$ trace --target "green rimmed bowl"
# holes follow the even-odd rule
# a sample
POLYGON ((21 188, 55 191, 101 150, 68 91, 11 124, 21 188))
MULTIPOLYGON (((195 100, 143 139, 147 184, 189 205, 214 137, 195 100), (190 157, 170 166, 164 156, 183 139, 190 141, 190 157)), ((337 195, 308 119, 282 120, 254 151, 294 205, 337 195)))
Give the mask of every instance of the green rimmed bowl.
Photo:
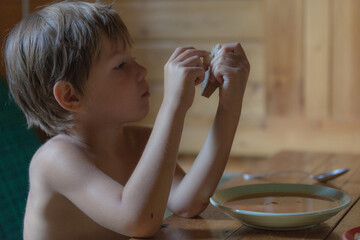
POLYGON ((255 184, 239 186, 225 189, 217 191, 210 199, 211 204, 220 209, 226 214, 235 219, 242 221, 245 225, 256 228, 270 230, 293 230, 309 228, 317 225, 332 217, 351 203, 351 200, 349 196, 343 192, 333 188, 316 185, 292 184, 271 183, 269 184, 255 184), (231 200, 242 197, 243 196, 257 194, 267 194, 265 193, 297 194, 312 195, 326 198, 330 198, 338 202, 338 206, 318 211, 289 213, 275 213, 259 212, 234 209, 224 205, 231 200))

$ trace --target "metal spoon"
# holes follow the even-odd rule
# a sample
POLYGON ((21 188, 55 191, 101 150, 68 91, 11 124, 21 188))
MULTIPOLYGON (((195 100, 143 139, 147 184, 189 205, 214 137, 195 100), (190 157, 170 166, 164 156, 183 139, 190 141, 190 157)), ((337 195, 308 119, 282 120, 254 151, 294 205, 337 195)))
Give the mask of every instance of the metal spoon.
POLYGON ((317 175, 313 175, 307 172, 299 170, 295 170, 281 171, 268 173, 258 174, 251 174, 243 173, 242 176, 245 180, 248 180, 257 178, 261 178, 271 176, 288 173, 299 173, 306 174, 309 178, 314 179, 321 182, 325 182, 338 177, 344 174, 350 170, 351 169, 345 168, 340 168, 342 169, 337 169, 324 173, 323 173, 317 175))

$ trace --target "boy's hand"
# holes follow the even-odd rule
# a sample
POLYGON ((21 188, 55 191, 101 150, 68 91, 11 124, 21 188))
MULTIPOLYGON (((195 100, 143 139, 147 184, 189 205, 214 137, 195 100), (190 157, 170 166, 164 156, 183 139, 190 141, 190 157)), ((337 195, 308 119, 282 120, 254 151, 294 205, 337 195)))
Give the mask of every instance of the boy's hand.
POLYGON ((246 85, 250 70, 250 65, 248 61, 244 51, 240 43, 229 43, 222 46, 215 58, 211 61, 212 69, 212 73, 209 81, 218 81, 222 84, 219 95, 220 95, 220 105, 226 109, 235 113, 240 113, 241 109, 242 101, 246 85))
POLYGON ((203 64, 200 58, 210 54, 210 52, 202 50, 197 50, 192 47, 178 47, 174 52, 166 64, 164 68, 164 101, 168 104, 173 107, 177 110, 181 109, 187 111, 193 103, 195 91, 195 86, 203 81, 205 76, 205 72, 207 68, 207 66, 203 64))

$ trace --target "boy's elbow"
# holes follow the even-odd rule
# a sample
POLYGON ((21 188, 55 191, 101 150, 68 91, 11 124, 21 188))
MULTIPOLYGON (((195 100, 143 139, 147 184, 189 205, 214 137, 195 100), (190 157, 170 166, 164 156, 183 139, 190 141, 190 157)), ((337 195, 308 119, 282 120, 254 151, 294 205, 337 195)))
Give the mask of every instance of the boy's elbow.
POLYGON ((209 203, 207 200, 206 202, 202 202, 195 204, 190 204, 192 205, 185 208, 179 209, 173 211, 175 215, 186 218, 192 218, 197 216, 206 209, 209 204, 209 203))

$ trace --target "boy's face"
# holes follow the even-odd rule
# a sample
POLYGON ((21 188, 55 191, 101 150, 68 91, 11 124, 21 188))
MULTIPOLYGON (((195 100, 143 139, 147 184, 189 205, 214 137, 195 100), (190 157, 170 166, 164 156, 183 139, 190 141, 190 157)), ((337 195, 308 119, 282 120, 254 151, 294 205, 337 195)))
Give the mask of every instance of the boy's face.
POLYGON ((99 56, 93 60, 93 62, 85 89, 83 99, 84 113, 86 117, 96 121, 118 124, 140 120, 146 116, 149 110, 149 86, 145 78, 147 73, 146 69, 135 61, 131 54, 130 49, 124 49, 121 43, 117 44, 113 44, 109 39, 103 36, 102 41, 102 47, 99 56))

